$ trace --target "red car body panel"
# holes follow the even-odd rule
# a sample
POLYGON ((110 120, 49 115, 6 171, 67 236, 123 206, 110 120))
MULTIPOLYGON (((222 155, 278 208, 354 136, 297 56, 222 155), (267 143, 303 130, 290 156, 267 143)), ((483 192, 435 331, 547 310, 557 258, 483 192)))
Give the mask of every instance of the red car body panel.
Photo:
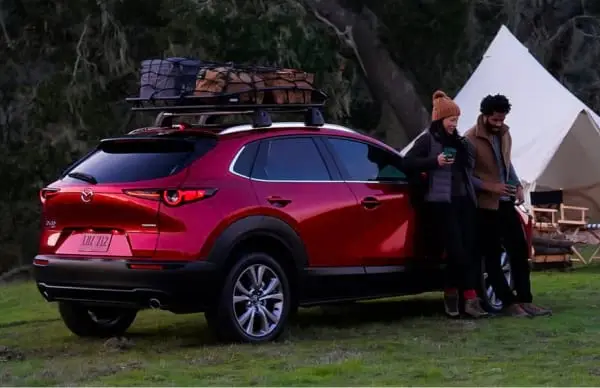
POLYGON ((300 183, 270 182, 252 181, 253 188, 258 198, 261 213, 283 219, 291 225, 305 243, 311 266, 358 266, 362 265, 361 259, 351 242, 364 239, 360 228, 356 226, 360 219, 360 209, 358 209, 356 199, 346 184, 342 182, 338 183, 323 182, 319 183, 304 182, 300 183), (275 209, 270 201, 291 201, 284 207, 275 209))
POLYGON ((406 260, 415 258, 413 242, 414 236, 414 212, 410 203, 406 185, 375 183, 362 183, 352 182, 348 184, 355 194, 357 202, 356 207, 359 212, 359 216, 355 222, 355 228, 360 230, 360 238, 349 242, 353 251, 360 252, 361 260, 361 265, 370 266, 399 265, 405 264, 406 260), (372 209, 365 209, 360 202, 365 198, 375 198, 381 204, 372 209))

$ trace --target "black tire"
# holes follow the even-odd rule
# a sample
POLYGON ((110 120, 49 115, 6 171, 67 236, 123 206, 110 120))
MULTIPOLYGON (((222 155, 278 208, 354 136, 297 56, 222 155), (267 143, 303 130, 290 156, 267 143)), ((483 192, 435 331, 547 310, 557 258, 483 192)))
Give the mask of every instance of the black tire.
MULTIPOLYGON (((210 328, 214 330, 221 341, 234 342, 261 343, 272 341, 278 338, 282 333, 287 323, 291 308, 292 300, 289 281, 286 273, 274 258, 267 254, 258 252, 243 255, 230 270, 226 277, 216 310, 206 311, 205 317, 210 328), (252 290, 246 281, 250 279, 250 271, 260 268, 264 269, 264 278, 260 288, 267 291, 270 282, 276 277, 279 286, 275 287, 276 292, 271 295, 282 295, 281 304, 276 303, 279 299, 268 299, 260 301, 258 295, 259 290, 252 290), (240 298, 247 297, 235 289, 238 280, 243 284, 245 289, 251 292, 250 300, 236 302, 234 307, 234 295, 240 298), (260 324, 264 323, 263 319, 267 317, 268 330, 253 336, 252 331, 256 328, 256 321, 254 317, 258 318, 260 324), (249 314, 249 319, 243 323, 250 325, 250 334, 238 321, 238 317, 243 318, 245 314, 249 314), (270 317, 275 317, 279 314, 277 322, 273 321, 270 317)), ((262 298, 267 298, 265 293, 262 298)))
POLYGON ((69 302, 59 302, 59 312, 63 321, 69 330, 78 336, 83 337, 112 337, 121 335, 125 333, 134 321, 137 315, 137 310, 107 307, 91 307, 69 302))

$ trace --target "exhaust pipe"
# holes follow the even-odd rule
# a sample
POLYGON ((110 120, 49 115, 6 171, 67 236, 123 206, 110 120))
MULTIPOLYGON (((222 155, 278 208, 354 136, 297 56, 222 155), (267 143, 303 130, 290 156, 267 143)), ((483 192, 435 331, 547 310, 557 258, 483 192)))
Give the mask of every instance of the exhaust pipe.
POLYGON ((160 309, 162 306, 161 301, 155 298, 151 298, 149 301, 149 305, 151 309, 160 309))

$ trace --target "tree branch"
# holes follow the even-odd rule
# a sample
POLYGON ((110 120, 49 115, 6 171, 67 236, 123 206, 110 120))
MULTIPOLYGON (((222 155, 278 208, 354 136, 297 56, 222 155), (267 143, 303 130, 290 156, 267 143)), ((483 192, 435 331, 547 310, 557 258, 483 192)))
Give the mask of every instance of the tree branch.
POLYGON ((33 269, 31 265, 25 265, 13 269, 6 272, 0 275, 0 285, 8 283, 12 281, 16 278, 23 275, 30 277, 33 269))
POLYGON ((368 75, 366 69, 359 53, 355 42, 352 33, 352 26, 346 26, 343 32, 337 26, 332 23, 326 18, 321 15, 315 10, 313 8, 313 13, 316 18, 323 23, 332 29, 340 39, 344 43, 353 51, 355 56, 358 61, 361 68, 366 77, 368 75))
POLYGON ((378 22, 375 15, 366 9, 359 13, 345 8, 336 0, 304 0, 304 4, 314 13, 315 17, 333 30, 343 43, 352 49, 361 68, 373 97, 383 104, 388 103, 402 127, 393 129, 404 132, 407 143, 421 132, 429 122, 429 115, 422 102, 412 82, 407 75, 405 71, 396 64, 388 51, 381 42, 376 26, 378 22))
POLYGON ((0 25, 2 29, 3 34, 7 43, 7 47, 12 49, 13 45, 13 43, 8 33, 8 32, 4 19, 4 14, 0 9, 0 25))
POLYGON ((84 57, 84 55, 81 49, 83 42, 88 30, 88 23, 90 19, 90 15, 88 15, 84 21, 84 25, 77 44, 76 49, 77 57, 73 67, 72 76, 71 83, 70 81, 70 86, 74 85, 76 81, 76 77, 78 70, 80 62, 84 57))

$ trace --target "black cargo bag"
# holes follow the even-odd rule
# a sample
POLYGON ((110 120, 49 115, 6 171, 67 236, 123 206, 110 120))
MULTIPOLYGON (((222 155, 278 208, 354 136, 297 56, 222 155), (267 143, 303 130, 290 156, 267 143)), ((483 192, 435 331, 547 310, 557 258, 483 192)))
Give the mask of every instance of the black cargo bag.
POLYGON ((195 87, 197 75, 202 64, 200 60, 191 58, 173 57, 162 59, 151 59, 142 61, 141 66, 140 98, 146 99, 166 97, 177 97, 193 93, 195 87))

